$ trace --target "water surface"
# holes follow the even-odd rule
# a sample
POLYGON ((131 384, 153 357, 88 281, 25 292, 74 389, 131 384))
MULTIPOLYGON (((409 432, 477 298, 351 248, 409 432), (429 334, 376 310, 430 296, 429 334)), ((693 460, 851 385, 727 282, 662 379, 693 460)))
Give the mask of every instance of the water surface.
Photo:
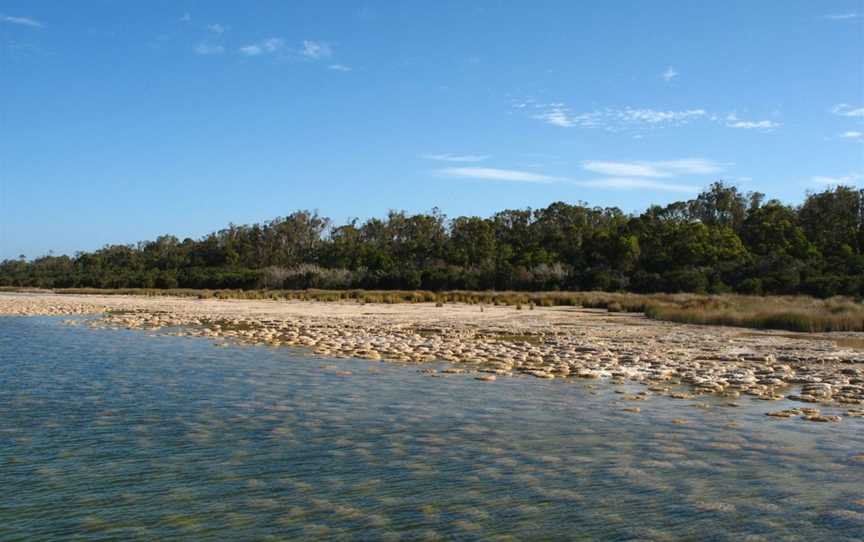
POLYGON ((415 367, 356 360, 319 360, 288 349, 213 345, 213 341, 121 330, 92 330, 62 325, 60 318, 0 318, 0 539, 5 540, 446 540, 864 540, 864 463, 854 457, 864 452, 864 422, 849 418, 838 424, 816 424, 793 419, 766 419, 764 412, 794 405, 741 399, 739 407, 725 407, 726 399, 705 397, 686 402, 657 397, 641 402, 626 401, 618 391, 641 391, 643 387, 514 377, 486 384, 464 376, 431 379, 415 367), (622 409, 640 406, 638 415, 622 409))

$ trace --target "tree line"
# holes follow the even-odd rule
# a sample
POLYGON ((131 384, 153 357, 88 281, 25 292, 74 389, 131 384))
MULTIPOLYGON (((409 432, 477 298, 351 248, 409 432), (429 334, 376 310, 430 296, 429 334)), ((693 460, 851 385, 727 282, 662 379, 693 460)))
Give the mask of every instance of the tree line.
POLYGON ((0 262, 0 286, 35 287, 254 289, 279 288, 474 290, 593 290, 647 292, 689 292, 765 294, 864 295, 864 191, 843 185, 807 195, 801 206, 790 206, 755 192, 744 193, 722 182, 714 183, 693 199, 649 208, 640 214, 626 214, 617 208, 555 202, 543 209, 503 210, 490 217, 462 216, 450 220, 437 209, 423 215, 392 211, 385 217, 336 225, 316 212, 300 211, 263 223, 228 227, 197 240, 166 235, 133 245, 112 245, 90 252, 0 262))

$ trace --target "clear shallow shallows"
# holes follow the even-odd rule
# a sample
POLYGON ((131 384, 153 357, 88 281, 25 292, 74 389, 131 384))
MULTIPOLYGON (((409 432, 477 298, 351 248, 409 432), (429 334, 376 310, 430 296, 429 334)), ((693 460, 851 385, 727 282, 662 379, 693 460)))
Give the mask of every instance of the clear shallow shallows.
POLYGON ((864 538, 864 463, 854 457, 864 451, 864 422, 849 418, 839 425, 766 418, 764 412, 785 405, 742 399, 740 408, 726 407, 720 398, 699 398, 714 408, 693 408, 686 402, 656 397, 644 402, 625 402, 615 390, 631 388, 601 383, 594 389, 577 380, 500 379, 490 384, 459 375, 442 380, 418 374, 417 368, 354 360, 322 361, 289 350, 248 347, 215 348, 209 340, 150 335, 139 331, 99 330, 63 326, 58 318, 0 318, 0 540, 107 539, 260 540, 302 539, 433 540, 443 539, 650 540, 855 540, 864 538), (638 415, 621 411, 636 404, 643 410, 638 415))

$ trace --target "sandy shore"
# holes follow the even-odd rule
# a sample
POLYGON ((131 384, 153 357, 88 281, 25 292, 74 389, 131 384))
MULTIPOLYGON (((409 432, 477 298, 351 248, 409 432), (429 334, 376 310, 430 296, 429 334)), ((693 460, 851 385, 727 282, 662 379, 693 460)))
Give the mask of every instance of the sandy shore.
POLYGON ((848 416, 864 415, 864 352, 853 348, 864 334, 820 335, 765 332, 715 326, 693 326, 654 321, 639 315, 569 307, 516 308, 511 306, 408 304, 375 304, 232 300, 123 296, 32 294, 0 294, 0 315, 101 315, 85 324, 94 327, 120 327, 132 329, 158 329, 175 334, 207 337, 223 342, 303 347, 322 357, 349 357, 408 363, 448 361, 451 367, 440 372, 421 366, 431 377, 462 372, 484 381, 513 377, 607 379, 613 382, 636 381, 646 385, 645 391, 627 398, 637 402, 657 393, 684 400, 706 393, 721 394, 733 400, 743 395, 766 400, 790 399, 802 402, 801 407, 769 413, 781 417, 797 416, 813 421, 840 421, 838 416, 819 413, 818 404, 844 408, 848 416))

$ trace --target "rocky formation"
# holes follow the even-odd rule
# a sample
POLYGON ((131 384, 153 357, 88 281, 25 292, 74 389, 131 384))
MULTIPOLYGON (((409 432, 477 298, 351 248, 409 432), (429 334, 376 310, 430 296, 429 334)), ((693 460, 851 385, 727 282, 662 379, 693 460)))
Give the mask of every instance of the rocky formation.
MULTIPOLYGON (((709 326, 691 326, 650 321, 639 315, 610 315, 603 311, 548 308, 520 312, 511 307, 487 307, 480 318, 458 316, 470 309, 481 313, 481 307, 436 308, 428 305, 421 319, 415 308, 405 311, 394 308, 376 315, 368 306, 332 304, 336 316, 328 316, 327 303, 291 303, 291 314, 283 314, 276 302, 259 309, 261 303, 201 302, 194 300, 150 300, 138 297, 110 300, 52 296, 53 304, 36 296, 0 296, 0 314, 104 314, 101 318, 83 321, 87 326, 153 330, 180 336, 192 336, 253 345, 300 347, 320 357, 364 359, 406 363, 449 362, 452 366, 439 372, 425 366, 422 371, 433 376, 467 373, 488 383, 502 377, 529 376, 542 379, 608 379, 614 383, 637 382, 647 385, 646 394, 660 394, 679 399, 691 399, 701 394, 717 394, 735 398, 746 395, 763 400, 793 399, 805 403, 847 406, 851 417, 864 402, 864 353, 837 347, 828 337, 746 332, 738 329, 709 326)), ((797 415, 812 421, 839 421, 810 407, 769 414, 776 417, 797 415)))

